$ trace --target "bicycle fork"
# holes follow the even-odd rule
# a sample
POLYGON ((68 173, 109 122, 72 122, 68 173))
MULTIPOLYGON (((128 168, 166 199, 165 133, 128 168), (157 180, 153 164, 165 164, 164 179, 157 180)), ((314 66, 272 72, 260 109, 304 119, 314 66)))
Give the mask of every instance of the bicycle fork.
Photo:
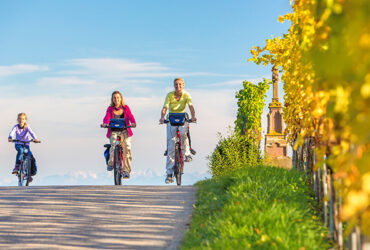
POLYGON ((181 137, 179 129, 177 129, 177 133, 178 143, 180 155, 180 161, 179 163, 182 168, 182 166, 184 161, 183 160, 183 154, 182 150, 181 137))
POLYGON ((125 168, 124 169, 125 165, 124 157, 123 153, 123 149, 121 145, 121 136, 118 135, 116 139, 115 146, 120 146, 119 155, 119 160, 120 172, 122 172, 125 168))

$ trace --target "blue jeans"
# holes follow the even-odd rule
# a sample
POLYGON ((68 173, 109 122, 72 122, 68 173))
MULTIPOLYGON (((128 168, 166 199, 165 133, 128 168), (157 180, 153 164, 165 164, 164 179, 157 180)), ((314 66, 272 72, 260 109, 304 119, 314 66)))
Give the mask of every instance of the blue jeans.
POLYGON ((14 164, 19 165, 21 161, 23 158, 23 152, 25 148, 28 150, 28 155, 32 156, 32 151, 31 153, 30 149, 29 145, 26 145, 24 148, 23 145, 19 144, 15 144, 15 148, 17 151, 16 159, 16 163, 14 164))

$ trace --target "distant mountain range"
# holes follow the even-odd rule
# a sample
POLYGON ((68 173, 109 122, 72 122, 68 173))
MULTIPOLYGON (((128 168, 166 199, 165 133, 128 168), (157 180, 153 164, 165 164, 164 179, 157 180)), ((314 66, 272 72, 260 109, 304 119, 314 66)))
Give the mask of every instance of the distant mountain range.
MULTIPOLYGON (((71 172, 64 175, 54 175, 46 176, 42 178, 38 179, 37 176, 34 179, 33 185, 113 185, 113 172, 103 172, 97 173, 77 171, 78 172, 71 172)), ((148 170, 133 172, 131 174, 131 178, 127 180, 124 180, 123 185, 164 185, 165 175, 164 173, 162 174, 157 173, 149 169, 148 170)), ((203 180, 207 178, 211 178, 210 174, 206 172, 203 173, 196 172, 192 173, 184 173, 182 183, 184 185, 192 185, 199 180, 203 180)), ((16 180, 13 181, 16 183, 16 180)))

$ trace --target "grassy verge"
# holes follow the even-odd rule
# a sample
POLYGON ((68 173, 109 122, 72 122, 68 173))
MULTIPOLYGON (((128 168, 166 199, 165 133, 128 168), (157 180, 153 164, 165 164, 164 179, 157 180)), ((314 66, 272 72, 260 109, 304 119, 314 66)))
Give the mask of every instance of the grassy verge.
POLYGON ((298 172, 272 167, 250 167, 235 171, 229 175, 213 178, 209 180, 198 182, 197 200, 194 211, 192 223, 183 240, 182 249, 327 249, 331 246, 327 236, 327 229, 319 220, 315 214, 314 204, 311 194, 311 190, 306 183, 304 175, 298 172))

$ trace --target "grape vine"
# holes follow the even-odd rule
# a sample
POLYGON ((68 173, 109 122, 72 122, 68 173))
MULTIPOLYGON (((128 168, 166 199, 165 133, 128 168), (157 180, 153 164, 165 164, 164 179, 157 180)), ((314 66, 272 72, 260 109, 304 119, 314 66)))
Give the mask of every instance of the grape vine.
POLYGON ((250 60, 256 63, 265 65, 270 64, 281 68, 284 85, 284 116, 287 137, 297 151, 301 147, 314 150, 315 159, 310 171, 322 167, 324 163, 332 170, 336 183, 336 189, 343 199, 343 208, 340 214, 340 219, 352 225, 360 223, 363 232, 370 235, 370 100, 370 1, 366 0, 295 0, 292 5, 293 11, 278 18, 279 22, 290 21, 291 26, 287 34, 267 40, 264 47, 254 46, 251 51, 252 56, 250 60))
POLYGON ((248 81, 243 81, 243 89, 237 92, 235 97, 238 99, 238 106, 237 119, 235 122, 235 130, 237 134, 244 135, 251 139, 258 145, 261 139, 261 118, 265 104, 266 93, 270 86, 271 81, 267 79, 264 79, 256 85, 248 81))

